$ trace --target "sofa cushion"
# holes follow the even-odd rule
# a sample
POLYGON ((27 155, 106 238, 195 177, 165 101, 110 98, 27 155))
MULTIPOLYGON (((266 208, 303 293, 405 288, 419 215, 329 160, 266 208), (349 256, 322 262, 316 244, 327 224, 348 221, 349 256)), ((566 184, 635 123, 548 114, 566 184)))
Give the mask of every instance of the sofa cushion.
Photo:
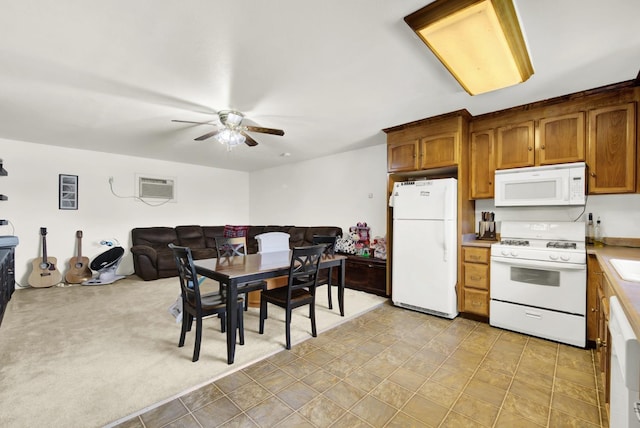
POLYGON ((197 249, 201 249, 206 247, 205 239, 203 233, 202 227, 198 225, 190 225, 186 226, 178 226, 175 228, 179 243, 179 245, 191 248, 192 250, 197 249))
POLYGON ((205 247, 210 248, 216 249, 216 245, 215 238, 223 236, 224 226, 202 226, 203 234, 205 241, 205 247))
POLYGON ((144 228, 136 228, 132 230, 132 242, 136 245, 143 245, 148 246, 158 251, 169 251, 168 244, 172 243, 179 246, 179 243, 175 229, 171 227, 146 227, 144 228))

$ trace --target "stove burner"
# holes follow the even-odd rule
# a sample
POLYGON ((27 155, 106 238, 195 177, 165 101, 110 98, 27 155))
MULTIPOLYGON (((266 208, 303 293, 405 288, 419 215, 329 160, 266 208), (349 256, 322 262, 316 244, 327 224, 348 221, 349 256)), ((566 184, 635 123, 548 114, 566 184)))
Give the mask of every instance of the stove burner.
POLYGON ((577 249, 577 244, 573 242, 552 241, 547 243, 547 248, 569 249, 577 249))
POLYGON ((510 239, 508 240, 502 240, 501 239, 500 244, 504 245, 521 246, 529 246, 529 241, 525 240, 522 240, 510 239))

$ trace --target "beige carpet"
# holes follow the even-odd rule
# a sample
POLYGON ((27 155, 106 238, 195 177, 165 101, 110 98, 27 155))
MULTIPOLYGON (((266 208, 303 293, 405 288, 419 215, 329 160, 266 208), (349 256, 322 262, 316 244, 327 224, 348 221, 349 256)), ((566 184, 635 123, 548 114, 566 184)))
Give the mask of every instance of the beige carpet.
MULTIPOLYGON (((236 347, 235 365, 226 364, 226 342, 218 318, 206 320, 200 359, 196 364, 191 362, 194 334, 188 334, 185 347, 177 348, 180 327, 167 310, 178 296, 179 288, 176 278, 145 282, 133 276, 110 285, 61 287, 17 290, 8 306, 0 330, 0 426, 15 427, 67 427, 72 426, 95 427, 108 424, 193 388, 207 383, 284 349, 284 312, 271 305, 264 336, 258 334, 258 309, 251 308, 245 315, 246 345, 236 347)), ((345 293, 345 317, 340 317, 337 309, 330 311, 327 307, 326 287, 320 287, 318 296, 317 317, 319 333, 382 304, 384 298, 348 289, 345 293)), ((293 312, 292 339, 294 344, 310 338, 310 324, 305 308, 293 312)))

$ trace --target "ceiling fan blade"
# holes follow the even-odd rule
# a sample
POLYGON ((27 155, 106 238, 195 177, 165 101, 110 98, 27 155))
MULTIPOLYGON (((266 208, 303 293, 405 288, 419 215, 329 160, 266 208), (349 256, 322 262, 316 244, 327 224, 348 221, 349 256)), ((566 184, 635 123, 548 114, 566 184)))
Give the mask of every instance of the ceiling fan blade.
POLYGON ((194 139, 196 141, 202 141, 207 139, 213 136, 218 133, 218 130, 214 130, 216 131, 212 131, 194 139))
POLYGON ((214 125, 216 124, 209 122, 211 121, 203 122, 199 122, 180 120, 171 120, 172 122, 185 123, 201 125, 204 124, 210 125, 214 125))
POLYGON ((276 135, 283 136, 285 131, 278 129, 267 128, 255 126, 245 126, 246 130, 249 131, 263 133, 276 135))
POLYGON ((258 144, 253 138, 246 133, 242 131, 240 132, 245 138, 245 143, 249 146, 257 146, 258 144))

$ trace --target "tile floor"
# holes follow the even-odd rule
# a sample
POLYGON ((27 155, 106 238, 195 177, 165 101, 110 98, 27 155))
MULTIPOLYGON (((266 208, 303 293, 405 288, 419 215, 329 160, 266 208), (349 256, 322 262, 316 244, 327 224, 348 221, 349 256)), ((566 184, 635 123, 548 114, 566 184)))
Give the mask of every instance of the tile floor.
POLYGON ((603 392, 596 382, 593 352, 493 328, 486 324, 460 318, 451 321, 398 308, 386 304, 338 327, 234 373, 215 382, 122 423, 119 427, 299 427, 606 427, 605 410, 601 405, 603 392))

